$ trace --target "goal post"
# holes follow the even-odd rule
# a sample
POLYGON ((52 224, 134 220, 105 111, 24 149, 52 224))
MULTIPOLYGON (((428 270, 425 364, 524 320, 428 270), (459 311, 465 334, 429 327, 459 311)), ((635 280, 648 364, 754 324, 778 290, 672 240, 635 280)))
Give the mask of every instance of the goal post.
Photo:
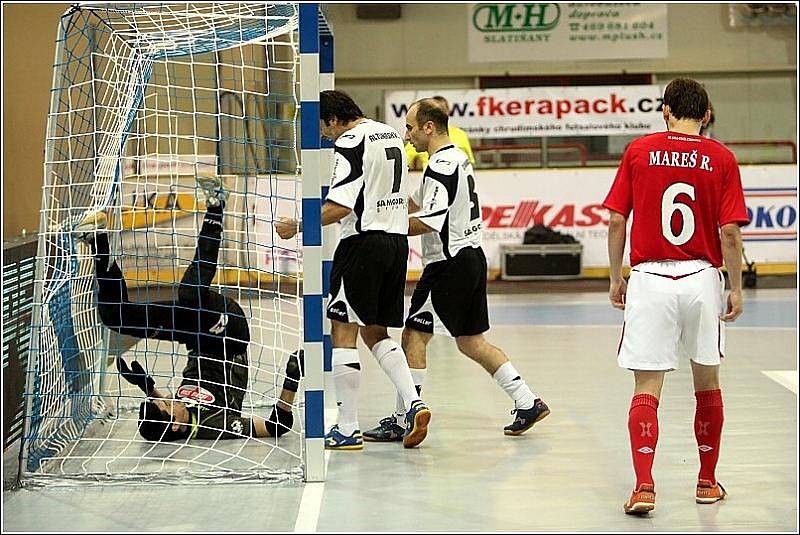
POLYGON ((317 482, 324 478, 323 316, 324 276, 320 217, 322 176, 329 174, 319 137, 320 38, 331 33, 316 4, 231 3, 78 4, 65 13, 59 24, 48 122, 29 363, 26 380, 26 414, 19 475, 21 482, 54 484, 94 481, 175 481, 182 482, 304 479, 317 482), (206 174, 220 177, 228 193, 215 289, 239 302, 250 325, 249 378, 241 415, 267 417, 280 392, 290 354, 304 348, 305 374, 293 406, 294 428, 282 437, 147 442, 137 434, 138 406, 145 396, 120 377, 114 356, 141 363, 162 390, 176 393, 187 358, 185 348, 173 342, 129 339, 105 328, 97 315, 97 292, 91 247, 75 239, 71 229, 89 213, 101 209, 108 215, 110 252, 125 276, 133 301, 169 300, 193 256, 205 209, 204 196, 194 178, 206 174), (303 218, 305 232, 291 240, 280 240, 271 225, 283 216, 303 218))
POLYGON ((305 274, 303 283, 304 335, 304 348, 309 370, 305 377, 306 423, 306 476, 308 481, 324 481, 324 391, 323 368, 323 296, 321 203, 321 167, 320 154, 321 140, 319 122, 319 77, 320 70, 319 51, 319 13, 318 4, 300 4, 299 11, 300 37, 300 73, 308 73, 300 87, 301 105, 302 204, 302 219, 304 227, 302 242, 304 260, 320 268, 305 274))

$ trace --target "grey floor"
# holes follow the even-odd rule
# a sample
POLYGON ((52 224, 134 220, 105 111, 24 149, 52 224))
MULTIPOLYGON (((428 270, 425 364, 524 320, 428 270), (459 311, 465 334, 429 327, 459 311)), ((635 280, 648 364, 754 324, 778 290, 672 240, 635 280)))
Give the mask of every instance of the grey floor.
MULTIPOLYGON (((436 337, 430 347, 428 380, 423 396, 434 412, 429 437, 417 450, 405 450, 397 444, 367 444, 362 452, 331 452, 325 484, 280 483, 188 486, 144 485, 27 489, 3 493, 3 529, 10 531, 70 530, 91 531, 290 531, 295 530, 356 531, 798 531, 797 444, 797 290, 748 290, 745 315, 728 330, 728 349, 722 372, 726 417, 718 476, 731 494, 726 501, 706 507, 694 503, 693 494, 698 464, 692 426, 694 406, 688 363, 668 376, 659 412, 661 430, 654 470, 657 494, 657 509, 646 518, 627 517, 620 508, 633 486, 626 423, 632 385, 631 373, 617 368, 614 355, 620 332, 621 314, 609 307, 605 293, 490 296, 492 326, 488 338, 507 352, 519 371, 550 405, 553 414, 521 438, 503 437, 502 427, 511 421, 511 403, 483 370, 457 353, 453 341, 436 337)), ((364 429, 388 412, 394 404, 388 381, 364 349, 361 424, 364 429)))

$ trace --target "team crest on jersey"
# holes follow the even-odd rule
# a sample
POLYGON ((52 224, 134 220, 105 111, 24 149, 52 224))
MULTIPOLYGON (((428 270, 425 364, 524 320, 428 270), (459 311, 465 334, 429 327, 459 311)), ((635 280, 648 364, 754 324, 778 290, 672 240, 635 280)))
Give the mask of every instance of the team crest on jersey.
POLYGON ((186 400, 202 404, 213 404, 215 401, 215 396, 208 391, 198 386, 190 385, 184 385, 179 388, 177 392, 177 397, 186 400))
POLYGON ((236 419, 231 421, 230 426, 230 430, 234 433, 241 435, 243 432, 243 424, 241 420, 240 419, 236 419))

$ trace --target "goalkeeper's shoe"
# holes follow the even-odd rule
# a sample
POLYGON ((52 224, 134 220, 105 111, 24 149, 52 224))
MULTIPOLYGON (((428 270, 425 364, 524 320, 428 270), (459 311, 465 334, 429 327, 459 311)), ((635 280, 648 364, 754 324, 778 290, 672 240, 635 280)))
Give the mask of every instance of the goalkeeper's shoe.
POLYGON ((716 484, 712 484, 710 480, 699 479, 696 488, 696 503, 703 504, 710 504, 725 499, 727 493, 723 486, 718 481, 716 484))
POLYGON ((427 436, 427 428, 431 418, 431 413, 427 406, 420 400, 413 402, 410 410, 406 413, 405 420, 406 427, 403 442, 404 447, 411 448, 415 447, 421 443, 427 436))
POLYGON ((339 429, 338 425, 334 425, 325 436, 325 449, 334 450, 359 450, 363 449, 363 439, 360 430, 356 430, 349 436, 342 434, 339 429))
POLYGON ((623 506, 625 514, 638 515, 644 515, 655 509, 655 495, 654 486, 651 484, 642 483, 637 490, 633 491, 629 499, 623 506))
POLYGON ((364 440, 378 442, 397 442, 402 441, 405 433, 404 427, 399 425, 396 417, 393 415, 382 419, 377 426, 363 433, 364 440))
POLYGON ((510 436, 517 436, 522 434, 532 427, 536 423, 540 421, 550 414, 550 410, 543 400, 537 399, 532 407, 528 409, 516 409, 512 410, 512 414, 516 413, 516 417, 514 421, 504 428, 504 434, 510 436))
POLYGON ((218 206, 226 202, 229 194, 224 187, 222 177, 215 175, 196 175, 196 181, 198 185, 204 192, 206 199, 206 204, 209 206, 218 206))
POLYGON ((91 240, 96 233, 105 231, 108 225, 108 217, 105 211, 101 210, 95 210, 87 213, 72 229, 73 236, 77 239, 85 242, 91 240))

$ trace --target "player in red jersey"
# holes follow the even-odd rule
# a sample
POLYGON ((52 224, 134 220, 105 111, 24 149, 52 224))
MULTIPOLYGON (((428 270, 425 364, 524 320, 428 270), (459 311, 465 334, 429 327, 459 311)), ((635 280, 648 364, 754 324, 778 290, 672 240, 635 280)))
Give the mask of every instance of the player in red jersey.
POLYGON ((658 436, 657 410, 665 373, 677 368, 680 355, 690 358, 696 401, 694 429, 701 461, 696 494, 696 503, 713 503, 725 497, 725 490, 716 482, 715 471, 719 452, 723 413, 719 376, 720 359, 724 354, 724 322, 734 321, 743 311, 741 272, 742 244, 740 226, 748 222, 738 165, 733 154, 719 142, 698 135, 711 116, 706 90, 695 80, 680 78, 672 81, 665 90, 663 114, 668 130, 637 139, 628 146, 604 205, 610 211, 608 244, 610 265, 610 299, 613 306, 626 312, 623 333, 618 352, 618 365, 634 371, 635 385, 628 421, 636 485, 624 509, 628 514, 645 514, 655 507, 654 483, 651 472, 658 436), (633 213, 630 244, 631 273, 629 283, 623 279, 622 264, 627 235, 627 218, 633 213), (730 289, 726 305, 721 267, 724 262, 729 275, 730 289))

